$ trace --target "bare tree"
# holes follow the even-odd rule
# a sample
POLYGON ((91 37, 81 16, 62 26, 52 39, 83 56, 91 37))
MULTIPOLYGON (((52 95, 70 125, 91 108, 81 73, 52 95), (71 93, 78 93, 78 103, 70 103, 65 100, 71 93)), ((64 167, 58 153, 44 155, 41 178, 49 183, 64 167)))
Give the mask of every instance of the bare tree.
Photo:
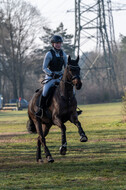
POLYGON ((14 98, 18 98, 19 96, 24 97, 23 86, 25 82, 25 81, 27 70, 31 68, 30 67, 28 59, 32 55, 37 43, 36 42, 37 37, 42 33, 42 25, 44 21, 41 16, 38 10, 30 4, 22 0, 2 0, 1 4, 0 13, 0 60, 1 68, 0 72, 7 77, 10 81, 13 87, 13 94, 14 98))

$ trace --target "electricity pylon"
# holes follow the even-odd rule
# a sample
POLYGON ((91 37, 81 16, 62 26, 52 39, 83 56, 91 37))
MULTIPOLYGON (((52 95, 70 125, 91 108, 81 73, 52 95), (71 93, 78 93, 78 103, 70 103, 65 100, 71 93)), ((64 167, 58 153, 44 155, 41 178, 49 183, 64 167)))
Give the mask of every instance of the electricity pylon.
POLYGON ((92 76, 97 78, 96 73, 97 72, 98 72, 100 76, 100 71, 102 71, 102 73, 101 77, 103 77, 103 71, 104 73, 104 81, 107 81, 107 85, 111 90, 112 86, 118 95, 118 88, 117 79, 115 71, 116 58, 117 50, 115 39, 114 28, 112 12, 112 7, 111 0, 88 0, 87 2, 83 0, 75 0, 75 39, 74 43, 75 49, 75 54, 78 54, 82 53, 82 58, 87 59, 85 68, 84 79, 86 79, 90 72, 92 76), (97 55, 96 57, 95 57, 93 62, 89 60, 89 59, 86 52, 89 51, 86 49, 91 47, 93 47, 93 51, 94 49, 97 53, 97 55), (99 65, 99 56, 97 56, 103 54, 104 60, 104 64, 100 63, 99 65), (92 71, 95 70, 95 72, 92 71))

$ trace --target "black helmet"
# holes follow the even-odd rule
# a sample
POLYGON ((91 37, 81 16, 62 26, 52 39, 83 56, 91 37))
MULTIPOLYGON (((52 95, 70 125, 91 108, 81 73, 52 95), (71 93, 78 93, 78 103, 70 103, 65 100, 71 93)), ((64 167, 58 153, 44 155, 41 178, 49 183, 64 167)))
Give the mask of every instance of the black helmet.
POLYGON ((54 43, 63 42, 63 41, 62 37, 58 35, 54 35, 51 40, 51 43, 54 43))

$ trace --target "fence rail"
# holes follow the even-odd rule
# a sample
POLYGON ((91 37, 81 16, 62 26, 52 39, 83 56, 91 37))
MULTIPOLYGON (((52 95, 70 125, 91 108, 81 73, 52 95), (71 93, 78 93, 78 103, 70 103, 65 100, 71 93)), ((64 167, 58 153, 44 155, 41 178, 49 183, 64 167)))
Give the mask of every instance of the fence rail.
POLYGON ((2 108, 2 110, 17 110, 22 109, 20 107, 20 103, 8 103, 4 104, 4 106, 2 108))

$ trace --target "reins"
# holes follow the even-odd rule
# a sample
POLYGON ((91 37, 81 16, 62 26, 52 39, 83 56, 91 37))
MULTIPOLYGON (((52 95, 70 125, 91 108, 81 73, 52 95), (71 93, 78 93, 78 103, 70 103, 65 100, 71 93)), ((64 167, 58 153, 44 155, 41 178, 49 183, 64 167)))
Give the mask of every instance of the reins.
MULTIPOLYGON (((79 68, 80 69, 80 67, 79 66, 74 66, 74 65, 67 65, 66 69, 68 70, 68 68, 73 68, 73 69, 79 68)), ((72 81, 70 82, 69 81, 65 81, 62 78, 61 81, 68 84, 70 84, 71 86, 75 86, 73 85, 72 81)), ((44 79, 41 82, 42 85, 45 82, 46 83, 53 79, 51 78, 48 81, 47 79, 44 79), (45 81, 46 81, 46 82, 45 81)), ((74 80, 76 78, 80 77, 76 75, 75 76, 72 76, 72 74, 69 72, 69 74, 72 76, 72 80, 74 80)))
POLYGON ((74 86, 72 82, 65 81, 62 79, 60 80, 63 82, 69 84, 72 86, 74 86))

